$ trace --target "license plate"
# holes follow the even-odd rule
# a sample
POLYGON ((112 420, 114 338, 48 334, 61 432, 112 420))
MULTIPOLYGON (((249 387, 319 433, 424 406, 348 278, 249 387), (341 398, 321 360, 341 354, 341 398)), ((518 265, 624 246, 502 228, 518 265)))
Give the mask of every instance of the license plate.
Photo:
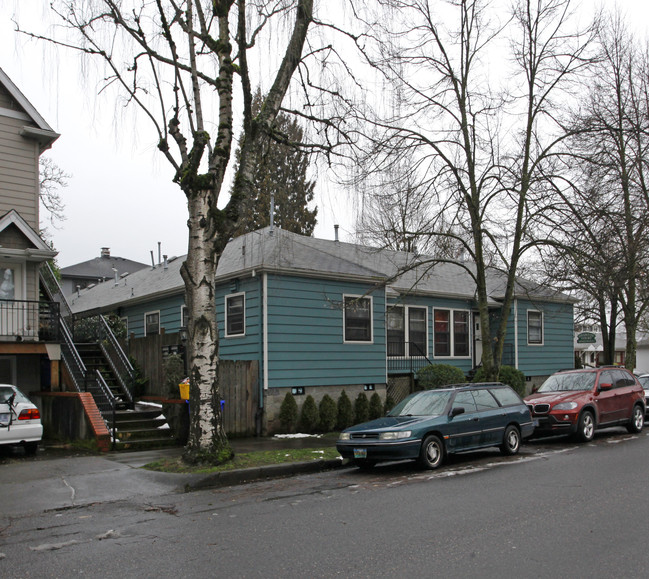
POLYGON ((1 425, 5 426, 9 424, 10 420, 10 413, 0 413, 0 425, 1 425))
POLYGON ((354 451, 354 458, 357 459, 366 459, 367 457, 367 449, 365 448, 354 448, 353 453, 354 451))
POLYGON ((533 419, 534 426, 535 428, 539 426, 539 419, 533 419))

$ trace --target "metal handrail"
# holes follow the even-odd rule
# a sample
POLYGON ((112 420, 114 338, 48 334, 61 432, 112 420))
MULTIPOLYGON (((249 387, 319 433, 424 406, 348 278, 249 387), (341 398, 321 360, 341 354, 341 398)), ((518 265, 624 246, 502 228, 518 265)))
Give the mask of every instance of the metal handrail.
POLYGON ((96 369, 93 377, 96 382, 97 388, 92 388, 92 394, 96 404, 102 416, 111 435, 112 447, 114 451, 116 440, 116 412, 117 400, 105 381, 100 371, 96 369))
POLYGON ((131 364, 123 351, 110 327, 103 316, 100 315, 100 335, 104 338, 99 343, 101 349, 120 385, 129 403, 133 404, 133 398, 131 390, 135 380, 135 373, 131 364), (110 353, 108 346, 110 346, 110 353))
POLYGON ((63 293, 59 283, 49 263, 45 262, 39 269, 39 274, 46 292, 51 300, 58 303, 62 311, 63 318, 71 321, 74 318, 68 302, 63 293))
POLYGON ((86 391, 87 385, 87 370, 74 344, 72 337, 63 317, 59 315, 59 324, 60 334, 62 338, 61 347, 63 361, 66 366, 74 384, 78 392, 86 391), (83 389, 80 383, 80 381, 83 385, 83 389))
POLYGON ((387 343, 387 355, 388 371, 415 373, 424 366, 434 364, 416 342, 398 342, 392 341, 387 343))

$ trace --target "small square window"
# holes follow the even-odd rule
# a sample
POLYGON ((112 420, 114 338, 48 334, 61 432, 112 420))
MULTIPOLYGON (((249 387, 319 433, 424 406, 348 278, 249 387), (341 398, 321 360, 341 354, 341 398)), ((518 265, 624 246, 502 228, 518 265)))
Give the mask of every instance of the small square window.
POLYGON ((160 312, 150 312, 145 314, 145 335, 154 335, 160 333, 160 312))
POLYGON ((226 337, 244 335, 245 333, 245 294, 242 293, 226 296, 226 337))
POLYGON ((372 302, 371 298, 367 298, 350 296, 344 296, 344 342, 372 342, 372 302))
POLYGON ((543 345, 543 316, 541 311, 527 311, 528 321, 528 344, 539 345, 543 345))

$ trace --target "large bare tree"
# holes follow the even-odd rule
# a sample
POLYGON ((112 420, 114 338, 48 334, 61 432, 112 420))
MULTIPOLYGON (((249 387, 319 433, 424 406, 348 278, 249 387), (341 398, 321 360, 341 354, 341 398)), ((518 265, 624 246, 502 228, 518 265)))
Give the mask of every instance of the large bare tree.
POLYGON ((231 458, 220 411, 218 334, 214 301, 214 278, 218 261, 237 222, 242 201, 252 196, 253 154, 261 139, 268 135, 296 70, 300 67, 307 33, 313 17, 313 0, 54 0, 51 4, 68 34, 30 34, 101 60, 107 70, 101 91, 113 86, 128 106, 136 107, 154 128, 157 147, 174 169, 174 179, 186 197, 188 210, 188 255, 181 269, 189 314, 190 406, 192 410, 189 440, 185 454, 186 460, 217 462, 231 458), (231 190, 226 178, 233 159, 233 136, 238 128, 242 131, 239 163, 231 190), (258 114, 252 114, 252 86, 269 86, 258 114))
POLYGON ((389 167, 396 152, 408 150, 416 162, 413 171, 429 193, 429 215, 436 212, 455 227, 450 228, 431 223, 427 235, 451 237, 454 244, 460 244, 471 263, 459 261, 473 277, 483 336, 491 338, 491 347, 483 347, 482 364, 489 378, 498 377, 508 320, 516 289, 516 277, 522 257, 536 244, 529 234, 543 212, 549 193, 563 186, 554 170, 561 143, 569 133, 565 104, 571 101, 576 79, 591 62, 589 47, 596 29, 591 25, 579 30, 574 22, 571 0, 518 0, 498 6, 511 9, 507 18, 496 22, 494 3, 481 0, 457 0, 435 3, 424 0, 382 0, 378 12, 369 8, 363 16, 368 25, 366 35, 356 41, 363 55, 399 98, 399 106, 392 105, 370 119, 375 129, 365 149, 367 153, 360 165, 371 171, 389 167), (502 315, 494 329, 489 314, 489 271, 498 271, 504 282, 502 290, 502 315))

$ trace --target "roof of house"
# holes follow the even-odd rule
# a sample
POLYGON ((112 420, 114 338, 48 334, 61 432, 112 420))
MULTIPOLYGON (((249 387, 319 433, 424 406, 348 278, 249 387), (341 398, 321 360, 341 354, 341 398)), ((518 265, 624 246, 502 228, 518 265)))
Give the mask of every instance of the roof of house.
MULTIPOLYGON (((279 229, 272 230, 268 227, 236 238, 229 242, 218 264, 216 282, 266 272, 368 282, 381 286, 386 285, 392 296, 412 294, 473 299, 475 295, 475 285, 472 275, 476 267, 470 263, 459 264, 441 261, 411 253, 391 251, 342 242, 303 236, 279 229)), ((151 298, 182 293, 185 289, 179 272, 184 256, 169 262, 166 266, 149 267, 128 275, 117 283, 109 281, 84 290, 70 298, 72 312, 83 312, 101 309, 105 311, 128 302, 144 301, 151 298)), ((518 280, 517 295, 550 301, 574 301, 570 297, 529 282, 518 280)), ((491 305, 497 305, 504 289, 503 276, 492 270, 488 280, 491 305)))
POLYGON ((125 274, 129 274, 148 267, 147 264, 120 257, 108 255, 101 255, 101 256, 69 266, 61 268, 60 273, 63 278, 112 279, 115 275, 115 270, 117 270, 118 277, 125 274))
POLYGON ((49 148, 51 145, 60 135, 54 131, 35 108, 0 67, 0 83, 11 96, 17 105, 20 112, 25 112, 37 127, 24 127, 23 132, 24 136, 35 139, 40 143, 42 150, 49 148))

